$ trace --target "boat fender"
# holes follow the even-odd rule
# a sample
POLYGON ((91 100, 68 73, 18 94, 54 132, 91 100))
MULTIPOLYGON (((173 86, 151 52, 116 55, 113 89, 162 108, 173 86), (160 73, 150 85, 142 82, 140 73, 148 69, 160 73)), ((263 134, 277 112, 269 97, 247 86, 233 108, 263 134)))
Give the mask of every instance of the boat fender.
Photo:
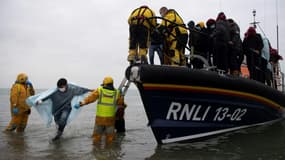
POLYGON ((130 77, 130 81, 132 81, 135 82, 133 81, 139 82, 140 80, 139 70, 139 66, 134 66, 131 68, 130 77))

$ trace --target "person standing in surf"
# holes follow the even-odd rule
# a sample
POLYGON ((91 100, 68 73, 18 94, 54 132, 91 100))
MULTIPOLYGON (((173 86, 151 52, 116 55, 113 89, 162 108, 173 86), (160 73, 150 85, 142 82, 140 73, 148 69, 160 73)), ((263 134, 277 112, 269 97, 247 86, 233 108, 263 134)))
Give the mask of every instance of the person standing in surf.
POLYGON ((74 96, 81 95, 90 91, 92 91, 90 89, 79 87, 74 85, 68 84, 66 79, 64 78, 60 78, 57 83, 57 90, 48 96, 36 102, 36 105, 38 105, 45 101, 49 99, 52 101, 52 115, 54 116, 54 120, 57 126, 57 132, 55 136, 52 140, 53 141, 54 141, 60 138, 62 134, 67 123, 68 118, 72 109, 71 104, 71 102, 74 96))
POLYGON ((102 85, 92 92, 83 100, 78 104, 76 108, 79 108, 84 105, 95 102, 97 100, 98 100, 97 105, 97 107, 95 123, 93 135, 93 144, 99 144, 103 135, 106 135, 106 143, 110 145, 113 141, 115 136, 115 128, 116 114, 117 106, 124 106, 124 102, 122 98, 121 94, 119 90, 114 88, 113 82, 113 78, 108 76, 104 78, 103 83, 102 85))
POLYGON ((12 132, 16 129, 16 132, 24 132, 25 129, 27 125, 28 119, 29 116, 31 112, 30 107, 26 104, 25 100, 30 96, 34 95, 35 93, 34 89, 31 82, 29 80, 28 82, 28 77, 25 73, 22 73, 18 74, 16 82, 13 85, 10 91, 10 96, 11 116, 11 120, 8 125, 4 131, 5 132, 12 132))

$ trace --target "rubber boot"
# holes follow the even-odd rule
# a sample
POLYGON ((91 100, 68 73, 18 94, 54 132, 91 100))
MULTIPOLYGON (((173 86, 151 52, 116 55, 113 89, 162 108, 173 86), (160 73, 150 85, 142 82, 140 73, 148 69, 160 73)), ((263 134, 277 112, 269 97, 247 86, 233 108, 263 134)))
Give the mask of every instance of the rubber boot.
POLYGON ((148 64, 147 55, 147 48, 140 48, 139 51, 139 59, 141 64, 148 64))
POLYGON ((127 58, 127 60, 131 63, 129 64, 134 64, 135 63, 135 59, 137 58, 135 58, 137 54, 135 49, 131 49, 129 50, 129 54, 127 58))

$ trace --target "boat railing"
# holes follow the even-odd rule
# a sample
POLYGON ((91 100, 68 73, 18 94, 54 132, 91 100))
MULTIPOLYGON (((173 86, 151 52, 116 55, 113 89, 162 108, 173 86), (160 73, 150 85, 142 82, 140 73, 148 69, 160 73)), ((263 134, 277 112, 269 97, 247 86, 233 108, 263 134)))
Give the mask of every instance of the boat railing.
MULTIPOLYGON (((284 77, 284 73, 282 71, 281 73, 281 68, 279 62, 275 63, 273 63, 272 66, 273 70, 272 71, 272 87, 284 93, 285 93, 284 77)), ((191 60, 195 59, 195 58, 200 60, 204 63, 204 67, 203 70, 214 71, 215 71, 220 75, 224 75, 227 73, 223 70, 219 70, 216 66, 211 66, 207 60, 207 59, 200 55, 190 54, 185 54, 186 58, 190 60, 190 64, 191 64, 191 60)), ((247 66, 245 62, 244 61, 241 67, 241 72, 242 72, 240 76, 245 78, 249 78, 249 72, 247 68, 247 66)))
POLYGON ((278 90, 282 92, 284 92, 284 74, 285 73, 281 72, 280 64, 277 62, 278 63, 274 63, 272 64, 273 74, 273 87, 278 90))
POLYGON ((186 54, 186 56, 185 54, 186 58, 190 60, 190 65, 191 63, 191 61, 194 59, 198 59, 204 63, 204 67, 201 69, 209 71, 214 71, 218 73, 218 74, 223 76, 226 75, 226 71, 224 70, 218 69, 217 66, 213 66, 209 64, 208 60, 204 57, 200 55, 194 54, 186 54))
POLYGON ((204 57, 200 55, 194 54, 185 54, 185 57, 189 60, 191 61, 189 62, 191 65, 191 62, 193 59, 197 59, 201 60, 204 64, 204 68, 207 70, 212 70, 216 68, 216 66, 210 66, 208 60, 204 57))

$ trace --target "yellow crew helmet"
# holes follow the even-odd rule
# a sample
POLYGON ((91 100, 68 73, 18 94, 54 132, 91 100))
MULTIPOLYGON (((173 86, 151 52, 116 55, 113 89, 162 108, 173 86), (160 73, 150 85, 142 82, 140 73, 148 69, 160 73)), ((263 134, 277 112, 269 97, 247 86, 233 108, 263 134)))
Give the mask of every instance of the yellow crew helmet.
POLYGON ((109 76, 108 76, 104 78, 103 83, 104 86, 108 84, 113 84, 113 78, 109 76))
POLYGON ((29 79, 28 78, 27 74, 23 73, 19 73, 21 74, 18 74, 17 78, 17 82, 20 83, 27 83, 25 82, 29 79))
POLYGON ((205 23, 201 21, 201 22, 198 23, 198 24, 201 28, 205 28, 205 23))

